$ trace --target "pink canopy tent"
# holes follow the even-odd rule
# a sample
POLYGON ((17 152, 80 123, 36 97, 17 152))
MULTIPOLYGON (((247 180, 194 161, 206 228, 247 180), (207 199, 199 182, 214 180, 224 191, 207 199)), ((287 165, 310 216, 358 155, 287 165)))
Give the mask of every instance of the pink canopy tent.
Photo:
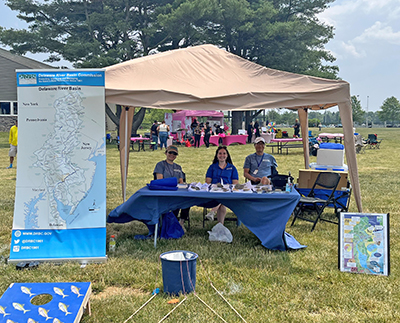
POLYGON ((121 114, 120 134, 126 133, 125 140, 120 141, 122 191, 124 200, 128 161, 128 153, 130 132, 124 131, 131 128, 134 107, 142 107, 179 110, 239 111, 275 108, 285 108, 297 110, 300 119, 303 142, 305 168, 309 168, 308 125, 308 110, 320 110, 338 106, 343 126, 345 151, 355 200, 359 211, 362 212, 361 193, 360 189, 353 131, 352 109, 349 84, 342 80, 333 80, 285 72, 264 67, 211 45, 203 45, 165 52, 135 59, 107 67, 105 73, 106 102, 122 105, 126 107, 121 114))
POLYGON ((165 118, 166 123, 171 127, 172 131, 176 131, 179 129, 189 129, 192 122, 194 118, 202 117, 206 117, 208 122, 210 120, 210 126, 216 123, 222 126, 224 122, 224 116, 223 112, 214 111, 208 110, 183 110, 172 114, 166 113, 165 118))

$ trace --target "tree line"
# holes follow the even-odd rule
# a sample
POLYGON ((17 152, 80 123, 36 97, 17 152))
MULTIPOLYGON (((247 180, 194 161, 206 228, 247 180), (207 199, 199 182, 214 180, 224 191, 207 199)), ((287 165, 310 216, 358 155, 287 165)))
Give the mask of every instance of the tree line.
MULTIPOLYGON (((158 52, 207 43, 216 45, 253 62, 272 68, 297 73, 329 78, 337 78, 338 67, 332 64, 335 60, 333 55, 323 47, 333 36, 333 27, 325 24, 318 20, 317 14, 326 9, 333 0, 98 0, 94 1, 86 0, 68 1, 60 0, 40 2, 27 0, 6 0, 5 4, 13 10, 18 11, 18 17, 28 23, 29 27, 25 30, 19 30, 0 28, 0 43, 9 46, 14 53, 24 54, 28 52, 49 54, 48 62, 56 62, 62 59, 69 61, 77 68, 99 68, 158 52)), ((138 127, 146 114, 140 109, 134 119, 134 127, 138 127)), ((234 128, 239 125, 244 113, 239 111, 233 113, 234 128)), ((119 106, 116 111, 105 109, 113 121, 118 125, 119 106)), ((250 120, 259 115, 261 111, 245 113, 246 120, 250 120)))
MULTIPOLYGON (((74 1, 50 0, 44 2, 25 0, 6 0, 5 3, 9 8, 18 12, 18 18, 29 24, 27 29, 20 30, 0 28, 0 43, 10 47, 12 52, 20 54, 33 53, 49 53, 48 62, 55 63, 61 59, 71 62, 75 68, 98 68, 108 66, 138 57, 173 49, 208 43, 213 44, 251 61, 267 67, 290 72, 327 78, 336 79, 339 69, 334 63, 335 57, 323 47, 334 36, 333 27, 325 24, 318 19, 317 14, 325 10, 333 0, 95 0, 78 0, 74 1)), ((263 114, 263 110, 251 112, 232 112, 233 127, 238 129, 243 119, 247 123, 263 114)), ((133 126, 133 132, 139 127, 147 112, 142 108, 136 113, 133 126)), ((119 121, 120 106, 115 112, 106 107, 106 112, 117 125, 119 121)), ((281 118, 293 119, 292 113, 272 116, 270 120, 281 118)), ((335 123, 333 116, 325 113, 324 123, 335 123)))

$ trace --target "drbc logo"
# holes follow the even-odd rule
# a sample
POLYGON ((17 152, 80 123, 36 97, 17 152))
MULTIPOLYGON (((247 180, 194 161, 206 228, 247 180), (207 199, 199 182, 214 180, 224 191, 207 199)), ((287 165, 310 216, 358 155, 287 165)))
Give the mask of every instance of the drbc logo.
POLYGON ((26 74, 21 73, 18 77, 19 81, 19 84, 37 84, 37 75, 32 73, 26 74))

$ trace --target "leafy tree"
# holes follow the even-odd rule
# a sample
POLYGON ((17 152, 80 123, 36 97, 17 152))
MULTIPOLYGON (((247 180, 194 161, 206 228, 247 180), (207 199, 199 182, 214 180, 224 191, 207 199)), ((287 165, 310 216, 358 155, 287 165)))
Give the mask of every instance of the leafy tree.
MULTIPOLYGON (((140 56, 147 55, 153 51, 161 51, 205 43, 212 43, 244 58, 269 67, 298 73, 330 78, 335 78, 338 70, 336 66, 324 65, 325 62, 332 63, 335 58, 323 47, 333 36, 333 28, 320 22, 316 15, 325 9, 332 0, 159 0, 79 0, 75 1, 49 0, 42 2, 34 2, 30 0, 6 0, 6 4, 13 10, 19 11, 19 18, 25 20, 29 25, 28 30, 0 29, 0 42, 11 47, 13 51, 21 54, 43 52, 51 54, 49 60, 53 62, 62 58, 73 63, 75 67, 103 67, 140 56)), ((234 134, 240 127, 243 116, 243 112, 233 112, 232 117, 234 134)), ((250 117, 255 118, 260 112, 255 112, 250 117)))
POLYGON ((320 121, 318 118, 311 118, 313 119, 308 119, 308 126, 311 127, 317 127, 319 125, 320 121))
MULTIPOLYGON (((168 49, 187 46, 205 42, 209 42, 222 46, 228 51, 262 65, 277 69, 298 73, 330 78, 336 78, 338 67, 330 65, 323 65, 324 62, 332 63, 335 59, 328 51, 324 50, 324 46, 333 36, 333 29, 317 20, 316 14, 324 10, 332 0, 262 0, 258 1, 250 0, 191 0, 185 1, 175 0, 159 18, 160 25, 168 31, 171 43, 162 49, 168 49)), ((233 134, 240 128, 243 113, 239 111, 233 111, 233 134)), ((247 124, 256 114, 249 116, 248 113, 245 117, 247 124)))
POLYGON ((258 1, 250 0, 176 0, 170 5, 165 7, 165 13, 158 15, 159 24, 168 32, 169 42, 163 49, 169 49, 209 42, 222 46, 228 51, 262 65, 287 71, 330 78, 335 78, 338 70, 337 66, 323 66, 323 62, 332 62, 336 59, 322 47, 333 37, 333 28, 318 21, 316 14, 322 12, 332 0, 262 0, 258 1))
POLYGON ((365 119, 365 111, 362 110, 361 103, 355 95, 351 96, 352 110, 353 121, 358 123, 361 124, 365 119))
POLYGON ((270 109, 269 111, 268 109, 267 115, 267 119, 269 122, 273 122, 280 123, 280 114, 275 110, 277 109, 270 109))
POLYGON ((154 120, 157 120, 159 122, 163 121, 165 118, 165 113, 172 113, 173 111, 174 110, 156 109, 146 109, 146 113, 143 122, 143 126, 149 128, 150 128, 153 123, 154 120))
POLYGON ((296 119, 298 118, 298 114, 293 112, 285 111, 281 116, 281 123, 286 123, 284 124, 292 125, 294 124, 296 119))
POLYGON ((375 111, 377 112, 372 111, 368 111, 367 116, 368 114, 368 123, 371 124, 371 123, 376 124, 381 124, 384 122, 379 119, 379 112, 381 111, 375 111))
POLYGON ((21 54, 28 52, 37 53, 50 53, 48 61, 53 62, 58 61, 62 58, 73 63, 74 67, 103 67, 134 58, 149 54, 151 50, 156 49, 159 44, 165 37, 165 32, 156 26, 157 14, 157 8, 166 4, 167 0, 150 0, 146 1, 130 0, 102 0, 90 1, 86 0, 74 1, 53 0, 44 2, 25 0, 6 0, 6 4, 10 9, 19 11, 18 17, 29 24, 28 30, 0 29, 0 43, 10 46, 14 52, 21 54))
MULTIPOLYGON (((130 0, 63 1, 59 0, 41 2, 26 0, 7 0, 5 4, 12 9, 19 11, 18 17, 29 24, 28 30, 17 30, 0 28, 0 42, 11 47, 13 52, 24 54, 28 51, 34 53, 44 52, 50 54, 47 61, 52 62, 58 61, 62 58, 73 63, 73 67, 104 67, 137 57, 147 55, 159 45, 165 37, 165 32, 157 27, 157 9, 166 4, 168 0, 150 0, 146 1, 130 0)), ((142 121, 145 114, 143 109, 139 109, 134 118, 132 132, 136 132, 142 121)), ((117 107, 117 112, 106 107, 106 112, 115 124, 119 125, 119 112, 121 107, 117 107)))
POLYGON ((400 103, 398 99, 393 96, 391 97, 386 99, 378 112, 379 119, 382 121, 390 122, 391 123, 395 123, 400 121, 400 103))

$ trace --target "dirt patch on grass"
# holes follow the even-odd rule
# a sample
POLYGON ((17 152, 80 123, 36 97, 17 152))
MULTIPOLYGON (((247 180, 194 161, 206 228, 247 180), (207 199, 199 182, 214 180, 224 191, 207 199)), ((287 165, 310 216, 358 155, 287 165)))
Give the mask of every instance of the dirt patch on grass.
POLYGON ((98 299, 103 299, 112 296, 116 296, 120 295, 129 296, 127 295, 138 296, 146 295, 149 293, 146 293, 138 289, 129 288, 125 287, 118 287, 110 286, 112 287, 107 287, 106 289, 99 293, 91 295, 91 299, 95 300, 98 299))

